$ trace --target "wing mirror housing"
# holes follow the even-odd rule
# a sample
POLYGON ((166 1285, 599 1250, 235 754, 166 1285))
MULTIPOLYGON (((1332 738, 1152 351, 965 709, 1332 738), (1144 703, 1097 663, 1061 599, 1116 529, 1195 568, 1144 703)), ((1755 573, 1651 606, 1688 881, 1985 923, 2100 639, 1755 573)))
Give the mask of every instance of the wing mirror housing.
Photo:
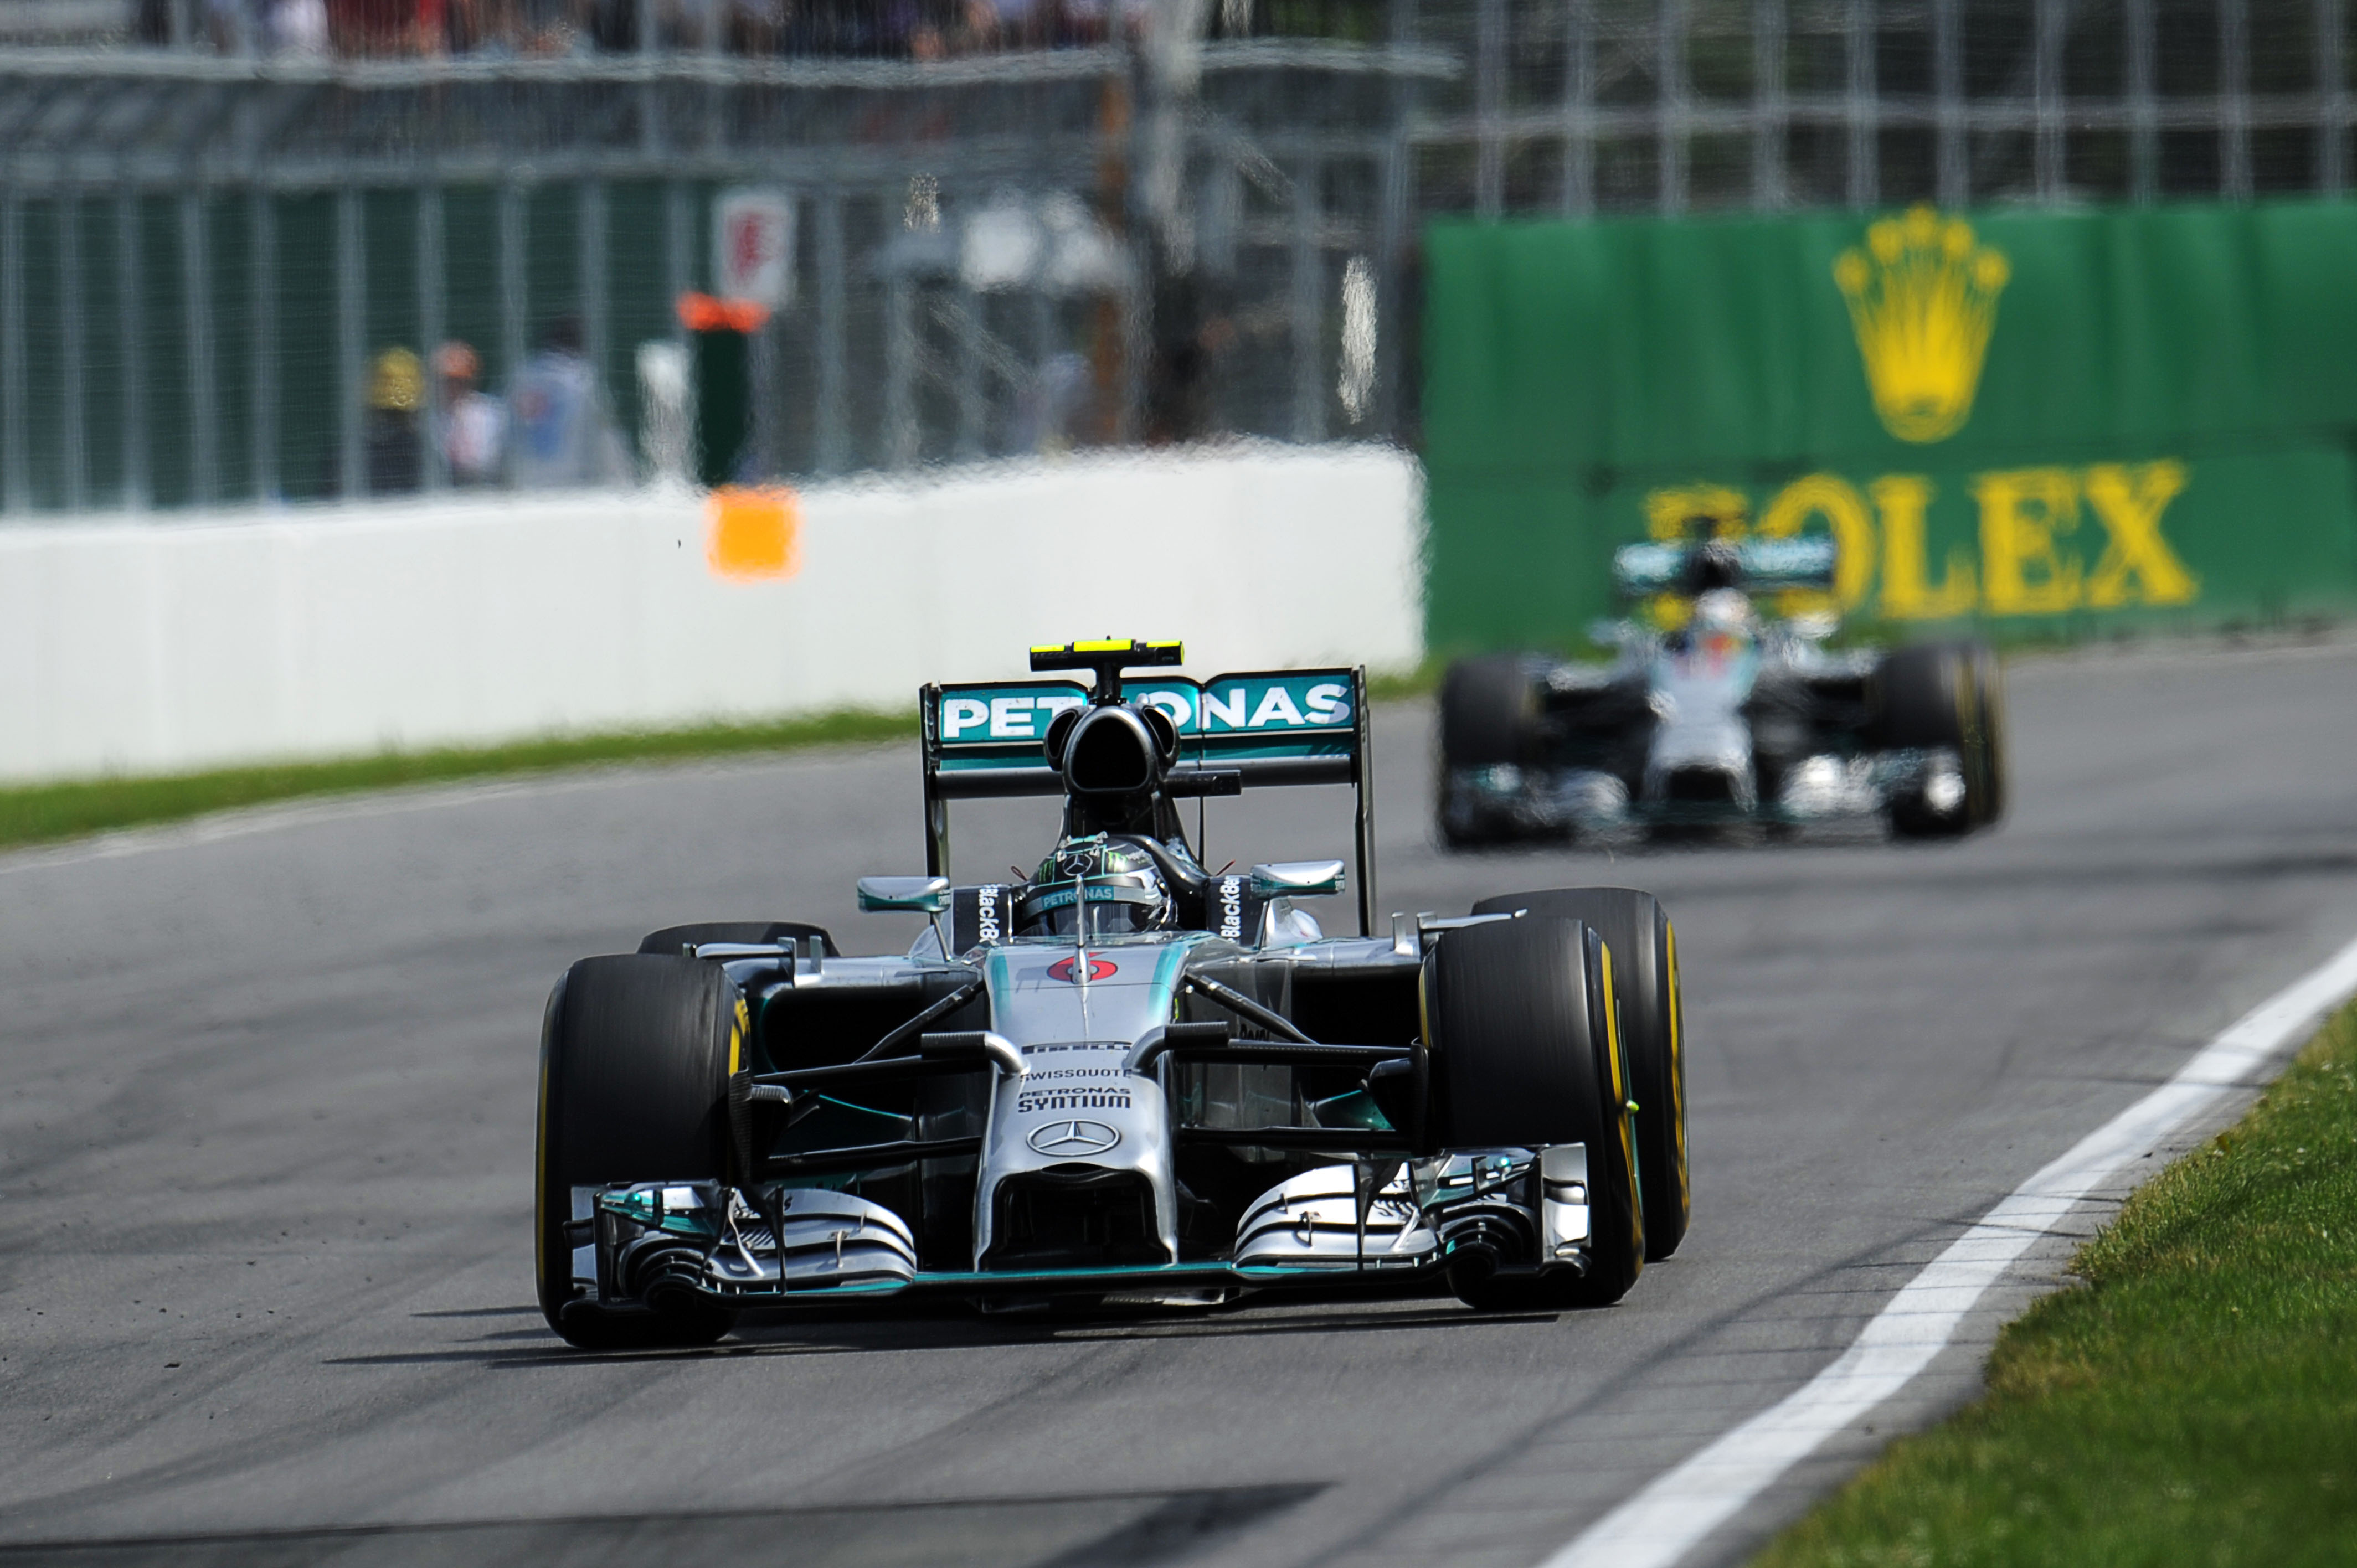
POLYGON ((1338 895, 1345 890, 1345 863, 1339 859, 1329 860, 1270 863, 1253 865, 1250 875, 1254 895, 1265 898, 1283 897, 1297 897, 1338 895))
POLYGON ((1790 618, 1788 624, 1794 634, 1803 639, 1811 641, 1823 641, 1832 637, 1838 628, 1838 618, 1833 614, 1821 611, 1813 611, 1795 615, 1790 618))
POLYGON ((857 905, 863 912, 906 911, 937 917, 949 908, 951 885, 947 878, 936 876, 864 876, 856 884, 857 905))

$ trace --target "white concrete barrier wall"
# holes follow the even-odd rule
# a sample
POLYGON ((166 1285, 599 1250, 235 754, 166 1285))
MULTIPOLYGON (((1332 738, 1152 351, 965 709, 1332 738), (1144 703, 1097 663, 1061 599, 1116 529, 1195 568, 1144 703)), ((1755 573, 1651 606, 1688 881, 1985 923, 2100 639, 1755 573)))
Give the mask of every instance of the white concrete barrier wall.
POLYGON ((801 570, 788 579, 725 579, 708 564, 703 499, 645 494, 393 502, 285 513, 104 520, 0 528, 0 780, 164 773, 231 765, 865 708, 906 709, 922 682, 1015 676, 1030 643, 1108 635, 1186 638, 1190 672, 1339 662, 1405 670, 1422 657, 1422 478, 1412 458, 1382 447, 1243 447, 989 467, 924 484, 833 486, 801 492, 801 570))

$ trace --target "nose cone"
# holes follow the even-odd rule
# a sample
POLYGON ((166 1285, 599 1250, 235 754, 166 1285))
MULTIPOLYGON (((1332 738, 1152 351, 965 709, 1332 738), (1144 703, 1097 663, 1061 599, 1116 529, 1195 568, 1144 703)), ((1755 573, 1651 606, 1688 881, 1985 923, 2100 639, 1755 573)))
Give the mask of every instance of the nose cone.
POLYGON ((1176 1262, 1176 1206, 1167 1108, 1157 1084, 1126 1069, 1127 1043, 1072 1043, 1028 1046, 1024 1078, 1001 1079, 996 1090, 977 1195, 975 1267, 984 1271, 1146 1266, 1176 1262))
POLYGON ((996 1082, 976 1189, 975 1268, 985 1270, 1143 1266, 1177 1261, 1177 1203, 1167 1104, 1157 1084, 1125 1068, 1131 1043, 1169 1017, 1181 947, 1149 940, 1095 948, 1017 943, 994 951, 990 976, 995 1028, 1023 1044, 1026 1072, 996 1082))
POLYGON ((1738 717, 1683 717, 1656 729, 1644 780, 1647 798, 1656 803, 1720 804, 1749 810, 1758 803, 1750 737, 1748 727, 1738 717))

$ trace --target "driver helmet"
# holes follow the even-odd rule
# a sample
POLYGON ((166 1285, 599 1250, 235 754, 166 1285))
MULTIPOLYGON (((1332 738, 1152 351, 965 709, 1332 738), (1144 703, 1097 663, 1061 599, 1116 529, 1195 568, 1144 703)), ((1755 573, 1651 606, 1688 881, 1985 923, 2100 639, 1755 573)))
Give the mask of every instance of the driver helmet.
POLYGON ((1160 929, 1169 923, 1174 909, 1169 891, 1153 859, 1142 850, 1105 834, 1063 840, 1040 864, 1029 883, 1015 897, 1014 929, 1017 936, 1095 938, 1160 929))
POLYGON ((1695 600, 1691 623, 1695 631, 1738 633, 1749 630, 1752 622, 1751 606, 1744 594, 1735 589, 1715 588, 1704 592, 1695 600))

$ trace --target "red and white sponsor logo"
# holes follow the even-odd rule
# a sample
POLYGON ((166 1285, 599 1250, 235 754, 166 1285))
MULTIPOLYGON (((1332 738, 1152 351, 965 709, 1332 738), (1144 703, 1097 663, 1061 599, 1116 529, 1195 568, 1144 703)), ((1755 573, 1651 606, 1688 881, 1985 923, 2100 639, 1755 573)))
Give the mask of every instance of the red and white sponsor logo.
MULTIPOLYGON (((1070 983, 1080 983, 1081 978, 1077 972, 1078 955, 1064 959, 1049 966, 1046 972, 1049 979, 1070 983)), ((1117 965, 1110 960, 1090 955, 1086 980, 1092 982, 1105 979, 1117 972, 1117 965)))

